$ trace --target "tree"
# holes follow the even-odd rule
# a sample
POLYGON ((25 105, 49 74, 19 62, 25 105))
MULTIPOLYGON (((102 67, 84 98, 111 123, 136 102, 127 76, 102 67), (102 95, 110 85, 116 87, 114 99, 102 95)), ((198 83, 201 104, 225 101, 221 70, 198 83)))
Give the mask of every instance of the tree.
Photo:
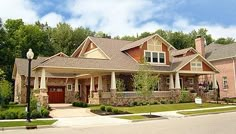
POLYGON ((10 82, 9 82, 6 80, 5 79, 4 73, 0 68, 0 108, 2 108, 7 104, 8 104, 11 98, 12 92, 11 88, 12 89, 10 82))
MULTIPOLYGON (((146 63, 143 64, 145 65, 140 65, 139 71, 135 74, 133 76, 133 85, 136 92, 139 95, 147 102, 150 104, 150 98, 153 94, 153 92, 156 88, 159 80, 158 75, 153 74, 153 71, 151 71, 151 66, 146 63)), ((151 116, 151 111, 150 114, 151 116)))
POLYGON ((220 44, 225 44, 223 45, 227 44, 230 44, 235 42, 235 39, 230 37, 226 37, 228 38, 219 38, 214 42, 220 44))
POLYGON ((101 31, 100 31, 96 33, 95 36, 95 37, 104 38, 111 38, 111 36, 101 31))

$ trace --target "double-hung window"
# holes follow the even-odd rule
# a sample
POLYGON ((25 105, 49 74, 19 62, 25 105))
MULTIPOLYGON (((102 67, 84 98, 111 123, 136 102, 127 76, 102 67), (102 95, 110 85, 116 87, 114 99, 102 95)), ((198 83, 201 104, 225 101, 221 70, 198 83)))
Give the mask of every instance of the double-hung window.
POLYGON ((224 76, 223 79, 223 89, 228 89, 228 81, 226 76, 224 76))
POLYGON ((157 63, 164 64, 165 62, 165 53, 164 52, 150 51, 145 51, 145 56, 144 54, 145 58, 145 61, 151 63, 157 63))

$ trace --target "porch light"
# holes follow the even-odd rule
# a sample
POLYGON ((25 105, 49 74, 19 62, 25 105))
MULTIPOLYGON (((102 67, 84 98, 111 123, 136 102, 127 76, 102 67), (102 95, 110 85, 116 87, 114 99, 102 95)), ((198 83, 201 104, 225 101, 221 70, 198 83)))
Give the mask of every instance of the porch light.
POLYGON ((31 92, 30 89, 30 85, 31 71, 31 62, 34 56, 34 54, 32 50, 33 49, 29 49, 29 50, 26 55, 29 62, 28 63, 28 78, 27 93, 27 99, 26 97, 27 101, 27 121, 30 122, 31 122, 30 117, 30 96, 31 92))

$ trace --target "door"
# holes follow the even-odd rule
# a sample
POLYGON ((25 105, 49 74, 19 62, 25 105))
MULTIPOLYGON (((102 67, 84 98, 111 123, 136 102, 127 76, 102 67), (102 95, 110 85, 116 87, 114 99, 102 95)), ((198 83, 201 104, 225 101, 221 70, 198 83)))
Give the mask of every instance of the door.
POLYGON ((87 85, 86 88, 86 103, 88 103, 88 99, 90 94, 90 85, 87 85))
POLYGON ((58 87, 60 86, 54 86, 52 87, 48 87, 48 93, 49 99, 49 103, 64 103, 65 101, 65 87, 63 86, 58 87))

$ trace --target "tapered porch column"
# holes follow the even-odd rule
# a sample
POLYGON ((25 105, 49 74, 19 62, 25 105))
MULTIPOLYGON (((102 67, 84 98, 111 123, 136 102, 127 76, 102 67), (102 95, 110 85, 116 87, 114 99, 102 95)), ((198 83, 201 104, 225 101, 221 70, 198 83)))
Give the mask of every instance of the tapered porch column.
POLYGON ((170 82, 169 85, 169 89, 174 89, 174 85, 173 74, 171 73, 169 78, 170 82))
POLYGON ((98 91, 101 91, 102 89, 102 76, 100 74, 98 77, 98 91))
POLYGON ((180 85, 179 72, 176 72, 175 77, 175 89, 181 89, 180 85))
POLYGON ((94 90, 94 76, 92 75, 90 79, 90 97, 92 97, 92 94, 94 90))
POLYGON ((213 83, 212 88, 214 89, 218 88, 216 78, 216 74, 213 74, 213 83))
POLYGON ((111 75, 111 90, 117 91, 116 90, 116 83, 115 72, 112 72, 111 75))
POLYGON ((78 80, 79 79, 75 78, 75 92, 76 92, 80 91, 78 89, 78 80))
POLYGON ((46 78, 45 74, 46 74, 44 67, 41 72, 41 78, 40 85, 40 89, 46 89, 46 78))
POLYGON ((34 90, 39 89, 39 80, 37 74, 36 75, 34 81, 34 90))

